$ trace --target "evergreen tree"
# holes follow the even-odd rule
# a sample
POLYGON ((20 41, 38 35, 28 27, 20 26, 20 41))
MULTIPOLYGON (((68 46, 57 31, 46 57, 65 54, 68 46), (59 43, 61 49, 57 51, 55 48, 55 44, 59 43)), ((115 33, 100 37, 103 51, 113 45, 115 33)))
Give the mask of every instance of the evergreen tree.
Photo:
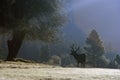
POLYGON ((100 63, 103 63, 103 61, 105 57, 103 57, 103 56, 105 52, 104 53, 104 48, 102 44, 102 42, 99 37, 98 32, 97 34, 96 30, 92 30, 87 39, 86 40, 86 46, 84 48, 86 52, 88 61, 88 63, 95 67, 99 67, 105 65, 100 63))

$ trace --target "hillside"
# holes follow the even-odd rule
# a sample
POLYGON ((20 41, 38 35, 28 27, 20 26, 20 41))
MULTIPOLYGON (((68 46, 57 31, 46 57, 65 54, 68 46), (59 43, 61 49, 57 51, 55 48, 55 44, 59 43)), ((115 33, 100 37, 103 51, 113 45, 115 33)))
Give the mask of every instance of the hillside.
POLYGON ((34 63, 28 63, 16 62, 18 63, 14 62, 1 62, 0 65, 0 80, 120 80, 120 70, 116 69, 108 69, 92 68, 64 68, 56 66, 42 64, 34 63))

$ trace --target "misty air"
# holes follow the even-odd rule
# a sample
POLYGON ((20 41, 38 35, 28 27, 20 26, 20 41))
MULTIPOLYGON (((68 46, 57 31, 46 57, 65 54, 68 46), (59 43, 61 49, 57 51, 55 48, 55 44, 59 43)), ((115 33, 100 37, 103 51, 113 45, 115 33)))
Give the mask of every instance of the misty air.
POLYGON ((119 48, 120 42, 120 30, 119 32, 120 26, 120 9, 119 0, 0 0, 0 80, 119 80, 120 78, 120 46, 119 48))

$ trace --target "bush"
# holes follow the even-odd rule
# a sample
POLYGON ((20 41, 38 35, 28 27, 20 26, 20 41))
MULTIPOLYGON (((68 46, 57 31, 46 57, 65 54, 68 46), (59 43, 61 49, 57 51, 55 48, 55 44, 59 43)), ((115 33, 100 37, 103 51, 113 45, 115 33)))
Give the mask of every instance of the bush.
POLYGON ((118 68, 118 66, 115 61, 111 61, 108 65, 108 68, 113 68, 114 69, 118 68))
POLYGON ((107 67, 110 62, 104 55, 100 57, 97 62, 97 67, 103 68, 107 67))
POLYGON ((73 67, 77 64, 74 63, 76 63, 75 59, 68 54, 62 56, 61 65, 64 67, 73 67))
POLYGON ((55 55, 51 56, 50 60, 48 62, 49 64, 56 65, 61 65, 61 58, 59 56, 55 55))

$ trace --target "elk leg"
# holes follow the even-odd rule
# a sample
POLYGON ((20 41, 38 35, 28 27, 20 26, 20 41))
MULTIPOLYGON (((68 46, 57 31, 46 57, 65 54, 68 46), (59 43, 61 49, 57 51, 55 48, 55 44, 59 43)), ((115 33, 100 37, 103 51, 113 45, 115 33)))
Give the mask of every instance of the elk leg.
POLYGON ((82 63, 82 68, 85 68, 85 62, 82 63))
POLYGON ((81 63, 81 68, 85 68, 85 63, 81 63))
POLYGON ((83 67, 85 68, 85 62, 83 67))
POLYGON ((79 61, 77 64, 77 67, 79 67, 79 61))
POLYGON ((81 68, 83 68, 83 63, 81 63, 81 68))

